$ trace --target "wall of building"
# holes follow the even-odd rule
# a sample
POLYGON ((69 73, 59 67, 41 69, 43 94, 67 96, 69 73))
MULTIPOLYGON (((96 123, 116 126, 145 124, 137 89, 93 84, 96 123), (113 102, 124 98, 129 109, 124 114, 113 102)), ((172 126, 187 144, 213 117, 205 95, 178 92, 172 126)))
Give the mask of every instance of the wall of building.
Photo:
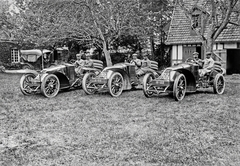
POLYGON ((0 62, 5 63, 6 63, 10 64, 11 62, 11 49, 16 48, 18 48, 18 45, 14 43, 10 42, 0 42, 0 62))

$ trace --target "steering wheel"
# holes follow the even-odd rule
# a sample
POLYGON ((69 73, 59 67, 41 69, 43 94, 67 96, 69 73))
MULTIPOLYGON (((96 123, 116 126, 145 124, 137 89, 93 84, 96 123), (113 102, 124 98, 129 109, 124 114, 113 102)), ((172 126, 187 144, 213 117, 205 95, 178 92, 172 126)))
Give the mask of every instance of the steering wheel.
POLYGON ((190 63, 189 62, 193 63, 194 61, 194 59, 192 58, 188 58, 184 61, 186 62, 190 63))

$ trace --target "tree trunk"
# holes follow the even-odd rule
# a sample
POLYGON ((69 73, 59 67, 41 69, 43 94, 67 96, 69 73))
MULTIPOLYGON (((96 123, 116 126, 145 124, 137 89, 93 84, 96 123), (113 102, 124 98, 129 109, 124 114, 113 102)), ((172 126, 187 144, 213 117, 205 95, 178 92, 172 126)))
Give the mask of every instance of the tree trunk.
POLYGON ((155 53, 154 42, 154 38, 152 34, 150 37, 150 42, 151 52, 152 58, 154 61, 155 57, 155 53))
POLYGON ((103 50, 105 57, 107 65, 108 66, 112 66, 112 63, 110 53, 108 49, 107 48, 107 44, 105 40, 103 42, 103 50))

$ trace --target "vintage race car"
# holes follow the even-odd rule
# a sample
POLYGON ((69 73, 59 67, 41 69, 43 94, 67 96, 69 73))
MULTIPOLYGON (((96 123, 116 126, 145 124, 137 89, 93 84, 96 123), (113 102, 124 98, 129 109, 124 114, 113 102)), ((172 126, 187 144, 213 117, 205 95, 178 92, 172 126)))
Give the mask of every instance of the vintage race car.
MULTIPOLYGON (((23 75, 20 80, 20 87, 21 91, 24 95, 28 95, 37 93, 41 93, 45 96, 49 98, 55 97, 58 93, 61 90, 66 89, 81 87, 82 83, 82 79, 84 75, 77 75, 75 72, 75 66, 72 64, 67 63, 63 63, 58 65, 41 70, 43 71, 38 72, 31 70, 26 74, 23 75)), ((93 68, 83 68, 84 71, 83 74, 89 73, 93 73, 97 76, 101 71, 103 67, 103 62, 98 60, 93 60, 93 68)))
MULTIPOLYGON (((120 63, 118 64, 112 65, 114 66, 104 68, 102 72, 97 76, 93 73, 88 73, 84 75, 82 83, 83 90, 84 90, 86 94, 93 94, 97 92, 110 92, 110 93, 113 97, 117 97, 122 94, 123 89, 124 90, 129 90, 135 88, 142 87, 142 80, 143 76, 141 76, 137 77, 135 69, 135 65, 128 63, 120 63)), ((154 61, 151 61, 151 69, 146 73, 151 73, 155 78, 156 74, 157 73, 153 73, 158 69, 158 63, 154 61)))
POLYGON ((151 73, 145 75, 143 79, 143 92, 146 97, 151 97, 155 95, 158 95, 162 93, 168 93, 174 97, 176 101, 180 101, 184 98, 186 93, 191 92, 196 92, 198 88, 206 88, 213 87, 214 93, 219 94, 223 94, 225 87, 224 69, 221 67, 221 63, 215 62, 214 66, 212 70, 202 77, 200 77, 199 72, 199 65, 195 63, 189 59, 185 62, 171 67, 166 68, 158 78, 154 78, 151 73))

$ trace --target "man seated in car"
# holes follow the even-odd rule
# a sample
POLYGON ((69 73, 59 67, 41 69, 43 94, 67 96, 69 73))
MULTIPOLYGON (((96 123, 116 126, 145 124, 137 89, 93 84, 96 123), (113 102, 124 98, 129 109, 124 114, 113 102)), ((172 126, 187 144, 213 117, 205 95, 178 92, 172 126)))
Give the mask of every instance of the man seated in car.
POLYGON ((201 69, 199 69, 199 73, 200 77, 204 76, 205 74, 211 71, 214 66, 214 61, 211 56, 212 54, 211 52, 207 52, 206 55, 206 59, 202 60, 201 60, 203 64, 203 68, 201 69))
POLYGON ((91 59, 91 54, 88 52, 87 51, 86 58, 85 62, 84 67, 91 68, 93 67, 93 61, 91 59))
POLYGON ((148 54, 146 53, 144 54, 143 55, 143 60, 141 61, 142 65, 141 63, 141 68, 138 70, 137 75, 140 76, 141 76, 148 72, 153 72, 154 75, 157 76, 157 73, 152 69, 151 68, 151 62, 148 58, 148 54))
POLYGON ((202 61, 203 60, 199 59, 199 53, 198 52, 194 52, 193 54, 193 58, 192 62, 193 62, 199 65, 200 68, 202 68, 202 61))
POLYGON ((81 58, 83 54, 84 56, 84 52, 82 51, 80 51, 78 55, 77 53, 76 56, 77 59, 74 64, 75 68, 75 71, 77 75, 80 75, 81 74, 81 70, 85 63, 86 62, 82 59, 81 58))
POLYGON ((130 64, 134 64, 135 66, 136 73, 138 71, 141 66, 142 63, 140 59, 137 58, 137 53, 134 53, 132 56, 132 61, 131 59, 130 64))

